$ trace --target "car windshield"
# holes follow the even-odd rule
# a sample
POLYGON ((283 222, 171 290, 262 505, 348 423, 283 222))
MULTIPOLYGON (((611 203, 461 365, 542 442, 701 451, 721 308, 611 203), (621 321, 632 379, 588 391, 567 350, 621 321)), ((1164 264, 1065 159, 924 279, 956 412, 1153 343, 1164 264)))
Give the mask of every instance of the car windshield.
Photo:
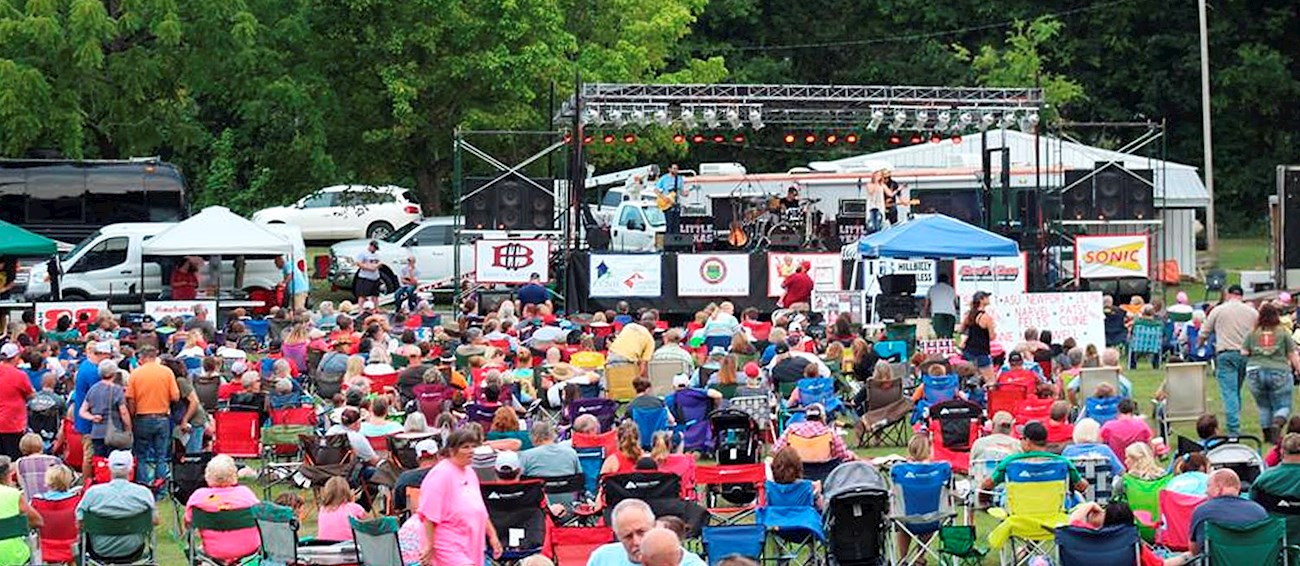
POLYGON ((78 243, 71 249, 63 255, 61 259, 65 262, 74 257, 101 236, 101 231, 96 231, 78 243))
POLYGON ((661 227, 666 225, 666 219, 662 211, 655 207, 644 207, 644 211, 647 218, 647 222, 652 226, 657 227, 661 227))
POLYGON ((419 224, 415 222, 411 222, 392 233, 382 240, 389 243, 399 243, 405 236, 419 227, 419 224))

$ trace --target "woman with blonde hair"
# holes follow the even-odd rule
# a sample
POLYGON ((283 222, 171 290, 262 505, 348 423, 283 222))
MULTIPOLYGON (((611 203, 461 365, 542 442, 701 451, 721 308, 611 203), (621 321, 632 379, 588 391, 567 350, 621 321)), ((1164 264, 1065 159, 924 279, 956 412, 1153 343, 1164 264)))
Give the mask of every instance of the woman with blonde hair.
POLYGON ((317 523, 318 528, 317 539, 327 541, 348 541, 353 539, 349 518, 361 519, 365 517, 365 510, 355 502, 353 492, 346 479, 341 476, 330 477, 323 487, 320 496, 317 523))
POLYGON ((616 434, 617 450, 606 458, 600 470, 600 475, 628 473, 635 471, 637 462, 644 454, 641 448, 640 432, 636 423, 630 420, 625 420, 618 426, 616 434))
POLYGON ((1152 449, 1149 444, 1140 442, 1131 444, 1125 449, 1124 457, 1125 471, 1123 475, 1116 476, 1113 483, 1112 497, 1118 497, 1124 492, 1124 478, 1131 477, 1144 481, 1156 480, 1166 475, 1167 470, 1158 463, 1152 449))
POLYGON ((359 355, 353 355, 348 357, 345 372, 341 380, 346 390, 351 390, 355 387, 364 392, 369 393, 370 379, 365 376, 364 372, 366 364, 365 359, 359 355))

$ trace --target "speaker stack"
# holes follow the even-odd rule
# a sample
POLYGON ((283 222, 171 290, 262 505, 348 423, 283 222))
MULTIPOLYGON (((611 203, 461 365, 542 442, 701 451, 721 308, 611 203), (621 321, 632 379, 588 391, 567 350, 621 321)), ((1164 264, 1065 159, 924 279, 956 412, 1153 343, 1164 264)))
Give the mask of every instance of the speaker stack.
POLYGON ((1066 189, 1061 196, 1062 218, 1066 220, 1150 220, 1155 218, 1153 179, 1153 171, 1149 169, 1128 169, 1117 163, 1097 162, 1093 170, 1066 170, 1064 176, 1066 189))
POLYGON ((1279 166, 1277 171, 1278 193, 1280 204, 1279 208, 1281 227, 1279 244, 1281 248, 1279 255, 1282 260, 1283 281, 1281 285, 1288 289, 1300 282, 1300 167, 1279 166))
POLYGON ((494 183, 483 190, 478 190, 492 180, 491 178, 466 178, 464 194, 471 195, 463 200, 462 205, 466 228, 477 230, 555 230, 555 203, 553 197, 534 184, 544 187, 553 187, 553 180, 548 178, 532 178, 533 183, 518 175, 511 175, 494 183))
POLYGON ((916 279, 914 274, 895 274, 878 277, 878 284, 881 292, 874 298, 876 313, 883 319, 889 319, 900 321, 910 317, 919 316, 920 310, 914 295, 916 291, 916 279))

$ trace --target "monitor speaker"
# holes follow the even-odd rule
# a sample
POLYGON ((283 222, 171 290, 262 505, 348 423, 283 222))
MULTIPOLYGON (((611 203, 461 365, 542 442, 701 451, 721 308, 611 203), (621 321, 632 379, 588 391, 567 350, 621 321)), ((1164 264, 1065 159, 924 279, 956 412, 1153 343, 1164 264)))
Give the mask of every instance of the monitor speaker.
POLYGON ((974 190, 919 190, 912 193, 913 197, 920 202, 911 209, 913 213, 940 213, 974 225, 979 225, 983 223, 981 212, 982 208, 978 192, 974 190))
POLYGON ((489 313, 497 312, 502 302, 513 299, 512 291, 483 291, 479 293, 479 304, 480 314, 485 315, 489 313))
POLYGON ((539 187, 553 186, 553 179, 543 178, 526 179, 517 175, 510 175, 481 190, 493 178, 466 178, 465 183, 465 194, 471 195, 464 199, 461 206, 465 219, 465 228, 473 230, 553 230, 555 226, 555 199, 539 187))
POLYGON ((917 286, 915 274, 892 274, 878 277, 881 293, 888 295, 915 295, 917 286))
POLYGON ((670 252, 688 252, 693 250, 694 244, 694 237, 689 234, 667 234, 664 239, 664 250, 670 252))
POLYGON ((1123 278, 1118 280, 1116 294, 1114 297, 1116 304, 1129 302, 1132 296, 1141 296, 1144 300, 1149 302, 1150 298, 1150 280, 1143 278, 1123 278))
POLYGON ((1117 295, 1119 288, 1119 281, 1116 279, 1086 279, 1084 280, 1087 291, 1099 291, 1105 295, 1109 295, 1113 297, 1117 295))
POLYGON ((799 249, 802 245, 803 241, 801 236, 797 234, 790 234, 782 233, 780 234, 773 234, 770 238, 769 248, 773 250, 788 251, 793 251, 799 249))
POLYGON ((882 319, 890 319, 898 321, 921 314, 916 299, 909 295, 882 295, 874 297, 876 312, 882 319))

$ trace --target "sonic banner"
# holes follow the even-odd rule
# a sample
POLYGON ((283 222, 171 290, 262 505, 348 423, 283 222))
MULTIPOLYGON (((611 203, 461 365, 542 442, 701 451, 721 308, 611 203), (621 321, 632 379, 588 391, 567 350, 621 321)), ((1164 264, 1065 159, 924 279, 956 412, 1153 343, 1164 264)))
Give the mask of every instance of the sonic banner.
POLYGON ((1151 253, 1148 235, 1139 234, 1129 235, 1077 236, 1075 242, 1075 271, 1079 279, 1131 277, 1149 278, 1151 253))
POLYGON ((748 296, 750 287, 749 254, 678 254, 677 259, 677 292, 680 297, 709 297, 748 296))
POLYGON ((660 254, 591 254, 590 259, 590 286, 589 297, 657 297, 661 296, 662 278, 662 260, 660 254))
POLYGON ((549 282, 550 244, 545 240, 477 240, 474 246, 474 258, 475 280, 480 283, 489 283, 512 284, 527 283, 533 273, 539 274, 542 283, 549 282))

